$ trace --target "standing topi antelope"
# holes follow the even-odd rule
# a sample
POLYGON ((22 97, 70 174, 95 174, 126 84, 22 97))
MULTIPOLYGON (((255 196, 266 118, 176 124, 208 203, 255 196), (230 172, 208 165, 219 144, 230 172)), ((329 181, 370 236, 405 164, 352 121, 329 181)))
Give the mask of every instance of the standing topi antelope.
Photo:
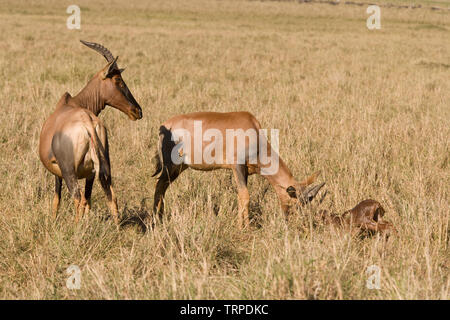
POLYGON ((76 222, 85 213, 90 210, 90 200, 94 180, 97 175, 107 198, 110 209, 116 223, 118 223, 118 215, 117 202, 112 186, 107 131, 105 127, 97 116, 108 105, 113 107, 127 114, 131 120, 142 119, 142 111, 121 76, 123 69, 119 69, 117 65, 118 57, 114 58, 110 51, 101 45, 80 40, 83 44, 103 55, 108 63, 103 69, 96 73, 88 83, 74 98, 67 92, 60 98, 55 110, 45 122, 40 135, 39 156, 44 166, 55 175, 55 193, 52 206, 52 215, 56 218, 61 196, 62 178, 66 183, 67 187, 75 202, 76 222), (78 179, 86 179, 85 190, 83 195, 78 184, 78 179))
POLYGON ((308 189, 306 187, 314 182, 318 174, 317 172, 302 182, 297 182, 288 168, 268 143, 262 144, 263 140, 250 138, 252 131, 259 135, 261 128, 260 124, 252 114, 245 112, 218 113, 214 112, 199 112, 174 116, 160 126, 158 153, 153 159, 155 166, 155 172, 153 176, 159 175, 156 186, 154 198, 154 211, 161 216, 164 209, 164 195, 170 184, 178 177, 181 172, 190 167, 196 170, 208 171, 222 168, 232 169, 238 192, 239 224, 242 228, 249 224, 249 193, 247 187, 248 176, 252 174, 262 174, 263 169, 267 171, 264 176, 274 188, 280 200, 283 211, 287 213, 293 204, 306 204, 314 198, 324 183, 308 189), (270 173, 266 170, 273 164, 269 162, 263 162, 261 156, 265 151, 269 159, 278 159, 278 169, 270 173), (202 156, 198 157, 197 153, 200 145, 202 150, 210 150, 214 161, 209 161, 202 156), (199 142, 196 133, 199 123, 206 136, 210 133, 209 137, 199 142), (227 136, 228 132, 233 132, 237 133, 233 138, 225 141, 218 138, 227 136), (178 137, 177 132, 183 132, 188 134, 178 137), (257 161, 250 162, 252 154, 257 161), (217 148, 211 148, 211 144, 217 148), (180 158, 176 159, 177 153, 180 158))

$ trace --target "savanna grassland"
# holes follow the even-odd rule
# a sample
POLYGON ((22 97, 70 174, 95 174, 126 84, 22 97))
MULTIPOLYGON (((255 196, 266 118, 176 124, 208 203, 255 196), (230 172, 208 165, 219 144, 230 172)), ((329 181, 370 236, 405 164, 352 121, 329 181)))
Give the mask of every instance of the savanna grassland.
MULTIPOLYGON (((450 7, 448 1, 418 1, 424 8, 412 9, 381 8, 381 30, 366 29, 366 6, 287 2, 231 1, 80 1, 0 1, 0 9, 0 261, 0 299, 416 299, 450 299, 449 219, 450 49, 450 10, 431 10, 426 6, 450 7), (167 220, 143 232, 138 218, 151 211, 155 182, 150 160, 155 151, 159 124, 174 114, 198 111, 251 111, 265 128, 280 129, 280 155, 299 179, 320 169, 329 194, 321 204, 315 202, 285 222, 276 194, 262 176, 249 177, 250 209, 256 223, 247 231, 237 229, 237 199, 231 171, 184 172, 167 192, 166 205, 167 220), (99 182, 94 183, 91 213, 76 226, 72 201, 64 185, 62 204, 56 221, 50 217, 55 178, 41 165, 38 154, 39 131, 64 91, 75 95, 106 62, 103 57, 79 43, 79 39, 102 43, 119 57, 119 66, 128 68, 122 75, 144 111, 144 119, 134 122, 117 110, 108 107, 99 115, 108 128, 114 184, 121 214, 127 222, 118 230, 111 218, 99 182), (395 224, 399 233, 386 241, 381 237, 352 237, 318 224, 315 213, 322 208, 341 213, 367 197, 380 201, 386 210, 385 218, 395 224), (82 281, 80 290, 66 289, 66 269, 73 264, 81 268, 82 281), (81 7, 81 30, 66 29, 67 7, 73 3, 81 7), (366 269, 373 264, 381 268, 380 290, 368 290, 366 269)), ((409 3, 391 0, 377 3, 409 3)))

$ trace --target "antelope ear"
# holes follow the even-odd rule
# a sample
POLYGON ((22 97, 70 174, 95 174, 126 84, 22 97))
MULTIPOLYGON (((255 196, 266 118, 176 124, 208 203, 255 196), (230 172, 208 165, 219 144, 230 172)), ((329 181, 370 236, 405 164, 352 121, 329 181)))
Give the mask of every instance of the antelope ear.
POLYGON ((382 206, 380 205, 375 211, 373 215, 373 220, 377 222, 382 219, 382 216, 383 218, 385 212, 382 206))
POLYGON ((103 79, 106 79, 113 71, 117 70, 117 66, 116 62, 118 59, 118 55, 114 60, 110 62, 104 67, 102 71, 103 79))
POLYGON ((122 68, 118 70, 120 71, 118 72, 123 73, 125 70, 125 68, 122 68))
POLYGON ((297 198, 296 190, 293 186, 289 186, 286 190, 286 191, 291 198, 297 198))

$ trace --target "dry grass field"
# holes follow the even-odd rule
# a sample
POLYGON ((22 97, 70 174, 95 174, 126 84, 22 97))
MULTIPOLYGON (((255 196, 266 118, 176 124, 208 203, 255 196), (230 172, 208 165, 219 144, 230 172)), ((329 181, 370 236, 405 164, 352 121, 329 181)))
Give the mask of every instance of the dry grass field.
MULTIPOLYGON (((450 299, 449 203, 450 67, 450 10, 381 8, 381 30, 366 29, 366 6, 287 2, 179 0, 129 1, 48 1, 2 0, 0 4, 0 184, 0 298, 7 299, 450 299), (168 189, 166 205, 167 220, 143 232, 137 218, 151 210, 155 182, 150 161, 155 151, 159 124, 174 114, 198 111, 251 111, 265 128, 280 129, 280 155, 299 179, 320 169, 329 194, 320 205, 318 200, 285 222, 275 193, 262 176, 250 176, 251 213, 257 222, 247 232, 237 229, 237 199, 231 171, 200 172, 188 170, 168 189), (39 161, 38 145, 41 126, 65 91, 76 94, 105 63, 104 58, 80 44, 79 39, 102 43, 119 57, 119 66, 128 68, 123 76, 143 110, 144 119, 134 122, 117 110, 108 107, 99 115, 108 128, 113 177, 121 214, 128 222, 118 230, 110 217, 105 197, 97 180, 94 185, 91 213, 76 226, 72 201, 64 185, 61 209, 55 221, 50 214, 55 180, 39 161), (386 218, 395 224, 399 233, 385 241, 382 236, 352 237, 316 223, 319 208, 341 213, 367 198, 379 200, 386 210, 386 218), (81 7, 81 30, 66 29, 67 7, 73 3, 81 7), (66 268, 78 264, 82 275, 80 290, 68 290, 66 268), (368 289, 366 269, 373 264, 381 268, 380 289, 368 289)), ((412 3, 450 8, 449 1, 391 1, 376 3, 412 3)))

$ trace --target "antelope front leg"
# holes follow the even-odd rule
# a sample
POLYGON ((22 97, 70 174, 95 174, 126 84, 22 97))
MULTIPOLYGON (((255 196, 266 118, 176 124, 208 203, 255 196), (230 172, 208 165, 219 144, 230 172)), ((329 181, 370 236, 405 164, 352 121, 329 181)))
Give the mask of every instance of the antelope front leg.
POLYGON ((387 236, 397 233, 397 231, 393 224, 389 222, 385 221, 378 221, 377 224, 376 228, 377 230, 375 231, 379 231, 382 234, 386 234, 387 236))
POLYGON ((102 174, 101 173, 99 177, 100 179, 101 185, 107 197, 108 205, 109 207, 115 223, 118 225, 119 223, 118 216, 118 212, 117 199, 113 190, 112 185, 111 177, 110 175, 106 176, 102 174))
POLYGON ((238 190, 239 214, 238 218, 238 222, 241 228, 245 228, 249 226, 250 221, 249 220, 249 193, 247 188, 243 188, 238 190))
POLYGON ((119 224, 118 215, 118 210, 117 199, 116 197, 113 189, 112 186, 109 187, 111 195, 111 199, 109 202, 109 207, 115 223, 118 224, 119 224))
POLYGON ((361 230, 369 230, 375 232, 376 232, 380 231, 379 224, 377 222, 368 220, 369 221, 363 221, 365 222, 361 224, 360 227, 361 230))
POLYGON ((250 222, 249 219, 249 194, 247 186, 247 180, 248 176, 247 167, 243 165, 238 165, 237 167, 233 168, 233 172, 235 180, 237 185, 238 197, 238 211, 239 209, 238 218, 238 223, 240 228, 244 228, 248 227, 250 222))

